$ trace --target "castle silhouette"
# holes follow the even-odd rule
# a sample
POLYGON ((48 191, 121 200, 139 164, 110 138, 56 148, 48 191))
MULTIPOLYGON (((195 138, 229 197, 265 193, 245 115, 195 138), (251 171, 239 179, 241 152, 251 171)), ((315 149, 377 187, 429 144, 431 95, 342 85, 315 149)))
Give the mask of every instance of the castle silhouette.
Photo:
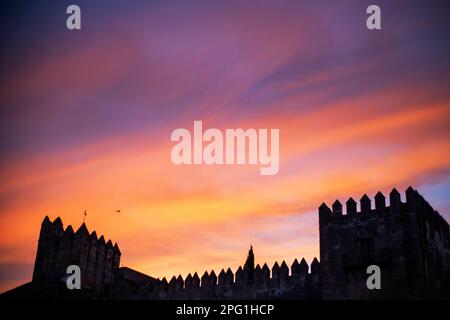
POLYGON ((102 236, 98 238, 95 231, 90 234, 84 222, 75 233, 70 225, 64 230, 62 220, 58 217, 53 222, 46 216, 42 223, 32 281, 2 295, 9 297, 40 297, 68 299, 275 299, 411 299, 450 298, 450 240, 449 225, 416 190, 410 187, 406 191, 406 201, 402 203, 400 193, 394 188, 389 195, 389 207, 382 192, 375 194, 375 208, 372 207, 370 198, 365 194, 360 200, 360 212, 357 211, 357 203, 351 197, 346 203, 346 215, 341 204, 337 199, 330 209, 324 202, 319 208, 320 262, 315 258, 309 266, 305 259, 295 260, 289 268, 285 261, 276 262, 270 270, 267 264, 255 266, 253 250, 251 246, 244 267, 239 267, 235 273, 229 268, 216 275, 214 271, 204 273, 200 278, 197 272, 184 278, 173 276, 170 281, 157 279, 126 267, 120 267, 121 252, 118 246, 102 236), (81 272, 81 290, 67 290, 65 280, 67 265, 79 265, 81 272), (381 290, 369 290, 366 283, 368 276, 366 270, 369 265, 378 265, 381 271, 381 290))

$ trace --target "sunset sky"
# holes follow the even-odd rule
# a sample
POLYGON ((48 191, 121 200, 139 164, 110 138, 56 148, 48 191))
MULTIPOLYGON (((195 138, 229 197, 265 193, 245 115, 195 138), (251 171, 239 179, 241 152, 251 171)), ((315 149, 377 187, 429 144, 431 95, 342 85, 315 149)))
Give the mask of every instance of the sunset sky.
POLYGON ((0 107, 0 292, 31 280, 40 224, 46 214, 78 229, 83 220, 83 211, 87 209, 87 229, 118 243, 122 252, 121 264, 159 278, 228 267, 234 270, 244 262, 250 243, 254 247, 256 264, 286 260, 289 266, 295 258, 305 257, 309 264, 319 253, 317 207, 323 202, 330 204, 336 199, 360 198, 365 192, 372 198, 379 189, 387 195, 394 186, 402 192, 411 184, 449 221, 450 215, 450 45, 448 39, 448 4, 444 1, 287 1, 277 0, 239 1, 132 1, 73 1, 9 1, 1 4, 2 33, 0 107), (178 127, 193 130, 193 120, 202 120, 204 128, 280 128, 280 170, 276 176, 260 176, 259 165, 175 166, 171 161, 171 132, 178 127), (366 28, 366 7, 377 2, 382 9, 382 30, 371 31, 366 28), (78 3, 82 13, 82 31, 66 30, 66 6, 78 3))

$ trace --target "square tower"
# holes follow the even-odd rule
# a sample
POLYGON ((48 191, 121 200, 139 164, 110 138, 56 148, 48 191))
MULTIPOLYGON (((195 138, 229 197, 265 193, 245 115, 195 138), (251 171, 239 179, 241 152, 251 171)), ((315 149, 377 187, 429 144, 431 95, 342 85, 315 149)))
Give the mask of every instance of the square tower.
POLYGON ((360 211, 357 210, 357 203, 351 197, 346 203, 346 214, 343 213, 342 204, 338 201, 334 202, 331 210, 324 202, 319 208, 320 253, 321 265, 321 289, 323 299, 372 299, 449 297, 450 264, 449 225, 424 199, 417 191, 410 187, 406 191, 406 202, 402 202, 400 193, 394 188, 389 195, 390 203, 387 207, 384 195, 379 191, 375 197, 375 208, 372 207, 370 198, 365 194, 360 200, 360 211), (381 271, 381 289, 368 290, 366 282, 370 274, 365 273, 369 265, 377 265, 381 271))

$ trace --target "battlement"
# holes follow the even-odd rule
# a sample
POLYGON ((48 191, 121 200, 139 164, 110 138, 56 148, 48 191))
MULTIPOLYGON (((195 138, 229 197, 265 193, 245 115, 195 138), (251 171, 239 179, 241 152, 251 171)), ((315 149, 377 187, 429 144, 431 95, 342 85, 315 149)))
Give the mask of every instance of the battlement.
POLYGON ((346 212, 343 211, 343 206, 339 200, 337 200, 332 204, 331 209, 324 203, 319 207, 319 214, 324 217, 328 215, 331 216, 336 217, 344 215, 350 216, 374 213, 375 212, 385 211, 387 209, 392 209, 392 211, 398 210, 403 203, 401 199, 400 193, 394 188, 389 194, 390 204, 388 207, 386 204, 386 197, 379 190, 374 198, 376 207, 372 208, 371 199, 365 193, 361 198, 359 202, 359 206, 360 210, 357 210, 357 202, 351 197, 345 202, 346 208, 346 212))
POLYGON ((349 220, 362 218, 377 214, 399 214, 414 210, 420 211, 428 221, 432 222, 435 227, 442 230, 443 233, 448 232, 449 225, 445 220, 417 191, 410 186, 405 192, 405 203, 401 199, 401 195, 394 187, 389 195, 389 207, 386 203, 386 197, 379 190, 374 197, 374 207, 372 201, 366 193, 359 199, 359 211, 357 208, 357 202, 351 197, 345 202, 345 212, 343 206, 338 199, 332 204, 331 208, 324 203, 319 208, 319 217, 321 221, 331 221, 335 222, 340 221, 344 222, 349 220))
POLYGON ((45 217, 41 225, 41 230, 39 240, 43 240, 49 238, 47 237, 55 236, 59 238, 63 238, 67 241, 73 242, 74 238, 84 237, 87 241, 97 241, 103 244, 107 247, 112 249, 114 253, 120 254, 120 250, 116 242, 113 246, 111 240, 106 241, 103 235, 98 239, 95 229, 91 234, 88 230, 85 224, 86 223, 82 223, 75 233, 72 226, 68 225, 65 230, 61 217, 57 217, 52 223, 48 216, 45 217))

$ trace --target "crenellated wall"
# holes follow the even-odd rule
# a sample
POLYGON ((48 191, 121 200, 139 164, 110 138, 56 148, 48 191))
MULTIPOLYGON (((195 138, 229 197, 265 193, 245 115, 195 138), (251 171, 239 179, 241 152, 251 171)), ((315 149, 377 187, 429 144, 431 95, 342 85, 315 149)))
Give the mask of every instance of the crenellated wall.
MULTIPOLYGON (((143 280, 142 276, 137 277, 133 285, 128 285, 125 291, 122 286, 117 293, 116 298, 125 298, 130 297, 145 299, 253 299, 286 298, 318 299, 320 295, 319 262, 316 258, 312 262, 310 271, 306 260, 302 259, 299 264, 297 258, 289 268, 284 260, 280 265, 277 261, 270 270, 266 263, 262 267, 258 264, 253 270, 239 267, 234 274, 230 268, 221 270, 218 276, 213 272, 205 271, 201 277, 196 273, 190 274, 184 279, 180 275, 172 277, 169 282, 165 277, 161 280, 152 278, 143 280), (253 277, 248 274, 253 272, 253 277), (251 282, 247 280, 253 278, 251 282)), ((128 275, 128 283, 130 283, 132 277, 128 275)), ((130 268, 127 273, 134 272, 130 268)))

